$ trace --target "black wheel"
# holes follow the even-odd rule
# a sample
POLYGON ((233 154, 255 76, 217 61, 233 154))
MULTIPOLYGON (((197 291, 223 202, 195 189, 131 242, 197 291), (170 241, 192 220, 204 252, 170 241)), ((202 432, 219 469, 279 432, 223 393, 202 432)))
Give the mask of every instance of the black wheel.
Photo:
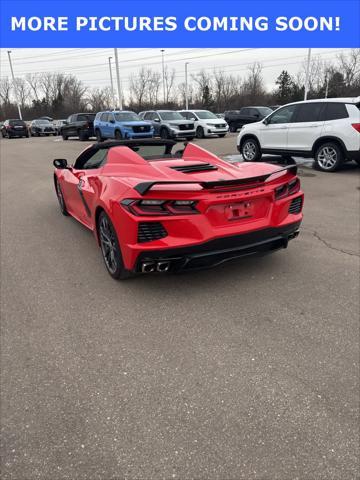
POLYGON ((88 140, 88 137, 86 133, 81 130, 79 130, 78 133, 79 139, 80 141, 84 141, 88 140))
POLYGON ((99 142, 99 143, 103 141, 103 138, 101 134, 100 130, 97 129, 95 133, 96 135, 97 142, 99 142))
POLYGON ((66 216, 70 215, 69 214, 67 210, 65 202, 61 188, 58 180, 56 178, 55 182, 56 192, 59 203, 60 209, 62 214, 66 216))
POLYGON ((160 137, 163 139, 168 139, 169 137, 169 133, 167 129, 166 128, 162 128, 160 132, 160 137))
POLYGON ((122 140, 122 135, 120 130, 116 130, 115 133, 115 139, 118 140, 122 140))
POLYGON ((196 137, 200 139, 204 138, 205 136, 204 130, 200 125, 198 128, 197 126, 196 133, 196 137))
POLYGON ((66 136, 63 132, 62 134, 62 138, 64 141, 68 140, 67 134, 66 136))
POLYGON ((115 279, 124 279, 131 276, 131 272, 124 268, 121 252, 116 232, 110 219, 106 213, 102 211, 99 216, 97 227, 102 254, 106 267, 110 275, 115 279))
POLYGON ((360 165, 360 159, 355 159, 355 161, 358 165, 359 167, 360 165))
POLYGON ((314 159, 314 167, 318 170, 328 172, 332 172, 336 171, 343 162, 344 158, 343 153, 341 149, 336 143, 332 142, 326 142, 316 149, 314 159))
POLYGON ((27 138, 29 138, 29 133, 28 133, 24 136, 27 138))
POLYGON ((227 135, 225 134, 220 134, 218 136, 221 138, 223 138, 227 135))
POLYGON ((230 123, 229 128, 230 132, 234 133, 237 132, 237 128, 238 129, 236 124, 234 123, 230 123))
POLYGON ((261 152, 260 147, 256 139, 250 138, 244 141, 241 146, 241 153, 244 159, 244 161, 253 162, 260 160, 262 155, 261 152))

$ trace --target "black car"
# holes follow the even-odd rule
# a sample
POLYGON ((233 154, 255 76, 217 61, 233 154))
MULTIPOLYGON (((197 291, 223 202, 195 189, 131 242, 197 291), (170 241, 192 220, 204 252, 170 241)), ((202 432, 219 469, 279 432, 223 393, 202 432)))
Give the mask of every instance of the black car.
POLYGON ((29 137, 29 134, 28 129, 26 124, 23 120, 17 119, 7 119, 9 120, 5 120, 5 121, 1 127, 1 133, 3 138, 24 137, 29 137))
POLYGON ((82 141, 87 140, 91 137, 95 136, 94 129, 94 124, 95 114, 91 113, 77 113, 69 116, 65 123, 61 128, 61 133, 63 140, 68 140, 69 137, 78 137, 82 141))
POLYGON ((239 110, 233 110, 225 112, 225 120, 229 126, 230 132, 235 132, 244 125, 247 124, 257 122, 261 120, 267 116, 272 113, 272 109, 268 107, 259 106, 244 107, 239 110))

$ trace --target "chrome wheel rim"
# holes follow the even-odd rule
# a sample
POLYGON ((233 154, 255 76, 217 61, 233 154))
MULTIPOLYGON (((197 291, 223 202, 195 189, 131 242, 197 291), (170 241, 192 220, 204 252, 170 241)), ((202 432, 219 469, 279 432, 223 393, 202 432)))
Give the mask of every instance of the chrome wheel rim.
POLYGON ((60 204, 61 210, 65 210, 65 206, 64 199, 62 193, 61 188, 58 181, 56 183, 56 188, 59 204, 60 204))
POLYGON ((118 264, 117 265, 116 254, 117 248, 116 246, 115 235, 111 227, 107 218, 104 215, 101 219, 99 229, 100 235, 100 239, 101 247, 105 263, 110 273, 114 274, 116 272, 118 264))
POLYGON ((337 163, 337 153, 335 149, 333 147, 329 146, 323 146, 325 147, 321 148, 318 154, 317 160, 320 167, 326 170, 333 168, 337 163))
POLYGON ((243 151, 243 156, 246 160, 250 160, 250 161, 254 159, 256 155, 256 146, 254 142, 247 142, 244 144, 243 151))

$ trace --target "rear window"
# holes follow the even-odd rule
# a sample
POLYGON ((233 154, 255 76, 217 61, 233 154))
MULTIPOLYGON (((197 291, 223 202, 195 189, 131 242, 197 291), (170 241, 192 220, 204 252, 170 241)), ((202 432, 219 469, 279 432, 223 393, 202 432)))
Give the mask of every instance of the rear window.
POLYGON ((325 109, 323 113, 323 120, 327 121, 332 120, 347 118, 349 117, 345 104, 339 103, 327 103, 325 107, 325 109))
POLYGON ((26 126, 25 122, 21 120, 9 120, 9 125, 14 126, 26 126))
POLYGON ((323 108, 324 103, 308 103, 306 104, 301 104, 297 106, 295 117, 293 121, 296 123, 312 122, 321 120, 320 115, 323 108))
POLYGON ((93 114, 80 114, 82 115, 77 115, 77 121, 90 121, 90 122, 94 121, 95 115, 93 114))
POLYGON ((141 145, 137 146, 128 146, 130 148, 143 158, 148 160, 168 158, 172 158, 171 151, 171 147, 164 145, 141 145))

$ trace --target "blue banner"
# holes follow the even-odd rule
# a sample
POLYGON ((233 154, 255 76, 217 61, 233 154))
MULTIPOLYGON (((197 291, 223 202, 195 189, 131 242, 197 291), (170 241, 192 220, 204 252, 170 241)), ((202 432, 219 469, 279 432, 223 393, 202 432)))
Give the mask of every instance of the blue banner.
POLYGON ((180 47, 218 48, 227 47, 334 47, 339 48, 358 47, 360 43, 360 0, 287 0, 259 1, 211 0, 183 1, 159 0, 100 0, 57 1, 49 0, 0 0, 0 46, 8 48, 25 47, 33 48, 100 47, 141 48, 180 47))

